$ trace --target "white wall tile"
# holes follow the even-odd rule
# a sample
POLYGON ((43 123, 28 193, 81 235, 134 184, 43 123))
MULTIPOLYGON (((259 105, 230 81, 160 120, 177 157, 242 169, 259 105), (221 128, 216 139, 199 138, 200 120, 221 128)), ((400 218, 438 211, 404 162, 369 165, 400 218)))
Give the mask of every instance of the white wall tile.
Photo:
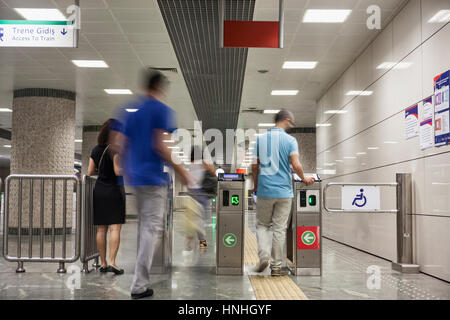
POLYGON ((446 0, 421 0, 422 12, 422 41, 426 40, 441 28, 445 26, 448 21, 439 23, 434 22, 430 22, 430 19, 434 17, 436 13, 437 13, 441 10, 450 10, 450 1, 446 0))
POLYGON ((421 27, 420 23, 421 19, 420 0, 410 0, 403 10, 394 18, 393 25, 393 41, 394 39, 393 55, 394 61, 399 61, 418 46, 421 44, 421 27))

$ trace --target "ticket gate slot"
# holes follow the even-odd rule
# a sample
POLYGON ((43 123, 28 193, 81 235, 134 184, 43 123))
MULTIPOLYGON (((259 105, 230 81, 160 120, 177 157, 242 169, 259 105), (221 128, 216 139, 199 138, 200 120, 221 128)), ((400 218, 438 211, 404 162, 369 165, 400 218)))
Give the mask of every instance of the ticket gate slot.
POLYGON ((287 234, 287 264, 289 268, 294 275, 321 275, 322 263, 321 232, 321 203, 320 199, 321 191, 321 178, 316 174, 306 174, 304 176, 313 177, 315 181, 312 185, 306 186, 298 176, 294 173, 293 185, 294 183, 294 199, 291 212, 291 216, 287 234))
POLYGON ((244 213, 245 202, 244 204, 245 188, 245 178, 243 174, 234 174, 220 173, 218 178, 219 182, 218 187, 217 216, 216 239, 216 273, 219 275, 239 275, 243 274, 244 266, 244 262, 243 258, 244 252, 244 225, 245 218, 244 213))

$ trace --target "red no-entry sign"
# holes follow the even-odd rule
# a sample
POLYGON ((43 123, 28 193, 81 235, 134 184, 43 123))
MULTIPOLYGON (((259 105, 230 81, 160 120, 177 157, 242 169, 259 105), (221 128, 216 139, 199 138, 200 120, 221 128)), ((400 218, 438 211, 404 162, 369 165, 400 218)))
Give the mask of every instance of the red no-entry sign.
POLYGON ((310 226, 306 227, 297 227, 297 249, 302 250, 319 250, 320 248, 320 230, 319 226, 310 226))

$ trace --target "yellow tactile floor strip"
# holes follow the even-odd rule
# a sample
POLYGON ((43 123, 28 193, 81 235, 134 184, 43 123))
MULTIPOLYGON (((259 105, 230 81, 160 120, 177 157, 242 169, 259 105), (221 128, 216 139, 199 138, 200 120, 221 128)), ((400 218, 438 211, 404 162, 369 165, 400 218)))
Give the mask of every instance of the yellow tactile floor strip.
MULTIPOLYGON (((287 276, 278 277, 250 275, 250 280, 257 300, 309 300, 298 286, 287 276)), ((252 267, 256 266, 259 262, 257 251, 257 241, 255 236, 247 226, 246 228, 244 258, 245 264, 252 267)))

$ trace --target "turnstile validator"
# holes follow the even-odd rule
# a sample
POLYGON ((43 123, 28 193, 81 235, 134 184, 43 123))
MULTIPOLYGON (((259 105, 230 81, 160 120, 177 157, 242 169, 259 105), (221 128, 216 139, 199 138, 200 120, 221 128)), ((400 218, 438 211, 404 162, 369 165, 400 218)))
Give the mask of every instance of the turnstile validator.
POLYGON ((216 244, 216 275, 242 275, 244 270, 244 252, 245 200, 245 179, 244 174, 219 173, 218 180, 218 191, 216 207, 217 211, 216 244))
POLYGON ((291 212, 291 217, 287 232, 287 266, 294 275, 322 275, 322 256, 321 233, 322 220, 321 217, 321 182, 320 177, 316 174, 305 174, 305 176, 314 178, 316 182, 307 187, 298 176, 294 173, 294 199, 291 212))

